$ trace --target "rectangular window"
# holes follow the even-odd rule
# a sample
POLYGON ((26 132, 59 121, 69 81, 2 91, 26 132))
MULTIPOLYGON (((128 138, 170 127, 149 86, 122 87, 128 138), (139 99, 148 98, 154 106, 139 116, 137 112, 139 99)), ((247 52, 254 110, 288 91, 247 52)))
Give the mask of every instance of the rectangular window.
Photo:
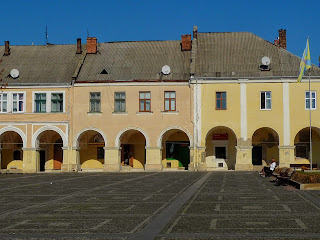
POLYGON ((2 93, 4 94, 0 94, 0 112, 4 113, 7 112, 7 105, 8 105, 7 103, 8 97, 6 93, 2 93))
POLYGON ((271 110, 271 91, 263 91, 261 92, 260 93, 260 110, 271 110))
POLYGON ((151 93, 149 92, 139 92, 139 111, 142 112, 150 112, 151 110, 151 93))
POLYGON ((165 94, 165 100, 164 98, 165 111, 176 111, 176 92, 174 91, 166 91, 165 94))
POLYGON ((125 112, 126 110, 126 93, 124 92, 115 92, 115 112, 125 112))
POLYGON ((46 112, 46 93, 36 93, 35 96, 35 112, 46 112))
POLYGON ((23 106, 24 94, 22 93, 14 93, 12 96, 12 112, 23 112, 23 106))
POLYGON ((51 98, 51 111, 54 112, 63 112, 63 94, 61 93, 52 93, 51 98))
POLYGON ((226 92, 216 92, 216 109, 219 110, 225 110, 227 109, 226 100, 226 92))
POLYGON ((101 112, 101 97, 100 92, 91 92, 90 95, 90 107, 89 111, 92 112, 101 112))
POLYGON ((310 91, 312 92, 306 91, 305 94, 305 109, 310 109, 310 92, 311 94, 311 109, 314 110, 316 109, 316 91, 310 91))

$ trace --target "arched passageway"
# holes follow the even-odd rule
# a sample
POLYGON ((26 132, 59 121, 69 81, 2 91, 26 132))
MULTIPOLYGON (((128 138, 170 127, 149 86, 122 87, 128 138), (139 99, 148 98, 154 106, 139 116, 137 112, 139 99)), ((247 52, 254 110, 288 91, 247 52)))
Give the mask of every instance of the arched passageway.
POLYGON ((237 138, 234 132, 230 128, 222 126, 219 126, 212 129, 207 133, 206 140, 206 164, 208 170, 220 170, 235 169, 236 157, 236 152, 237 138))
MULTIPOLYGON (((295 164, 310 164, 310 129, 308 126, 307 128, 301 129, 296 135, 294 140, 295 150, 295 164)), ((320 164, 319 155, 320 157, 320 129, 316 127, 312 127, 311 129, 311 133, 312 139, 311 138, 312 146, 312 163, 315 164, 320 164)))
POLYGON ((183 170, 188 170, 188 166, 190 163, 190 140, 187 134, 183 131, 179 129, 172 129, 165 132, 162 136, 162 164, 164 168, 171 168, 183 170))
POLYGON ((45 130, 38 135, 37 139, 39 155, 39 164, 38 171, 57 170, 61 170, 61 166, 63 161, 63 141, 60 135, 60 134, 53 130, 45 130))
POLYGON ((146 149, 145 151, 146 143, 146 139, 145 137, 140 131, 131 129, 133 130, 128 130, 121 134, 120 140, 121 152, 121 163, 122 167, 143 169, 145 165, 146 161, 146 149))
POLYGON ((252 164, 257 166, 265 165, 269 165, 271 162, 271 158, 275 158, 277 162, 277 166, 279 163, 279 137, 277 132, 271 128, 265 127, 258 129, 253 133, 252 138, 252 164))
POLYGON ((87 130, 80 135, 78 139, 78 147, 80 158, 81 171, 82 170, 87 170, 102 169, 103 167, 104 161, 104 157, 105 151, 104 153, 105 142, 103 137, 99 132, 92 130, 87 130))
POLYGON ((0 137, 1 147, 0 152, 1 150, 0 161, 0 168, 3 169, 17 170, 16 169, 22 170, 23 166, 23 150, 22 152, 23 142, 21 136, 17 133, 13 131, 9 131, 2 133, 0 137))

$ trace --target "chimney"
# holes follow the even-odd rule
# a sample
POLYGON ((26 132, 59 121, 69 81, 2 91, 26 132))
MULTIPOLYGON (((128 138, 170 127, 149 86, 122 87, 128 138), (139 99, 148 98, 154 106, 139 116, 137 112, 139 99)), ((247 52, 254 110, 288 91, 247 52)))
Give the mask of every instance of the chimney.
POLYGON ((280 29, 279 32, 279 47, 284 48, 282 49, 287 49, 286 40, 286 29, 280 29))
POLYGON ((77 47, 76 54, 81 54, 82 52, 81 38, 77 38, 77 47))
POLYGON ((97 38, 93 37, 88 37, 87 40, 87 53, 90 54, 96 54, 97 52, 97 38))
POLYGON ((184 34, 186 35, 182 35, 181 38, 182 39, 181 48, 182 51, 191 51, 192 44, 191 43, 191 34, 184 34))
POLYGON ((10 55, 10 52, 9 41, 5 41, 5 49, 4 56, 6 56, 10 55))
POLYGON ((195 26, 193 28, 193 38, 196 39, 197 39, 198 28, 199 27, 195 26))

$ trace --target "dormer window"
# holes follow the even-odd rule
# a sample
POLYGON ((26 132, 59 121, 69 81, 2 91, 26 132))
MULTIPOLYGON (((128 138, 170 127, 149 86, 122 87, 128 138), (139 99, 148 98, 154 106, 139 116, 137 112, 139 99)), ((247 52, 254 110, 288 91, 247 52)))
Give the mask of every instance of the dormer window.
POLYGON ((102 74, 108 74, 107 70, 105 69, 104 69, 99 73, 102 74))

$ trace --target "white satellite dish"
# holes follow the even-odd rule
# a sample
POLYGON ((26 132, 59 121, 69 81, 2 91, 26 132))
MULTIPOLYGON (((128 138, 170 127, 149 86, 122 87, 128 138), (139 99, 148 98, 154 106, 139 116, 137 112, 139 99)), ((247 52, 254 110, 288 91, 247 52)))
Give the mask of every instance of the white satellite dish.
POLYGON ((263 60, 261 60, 263 65, 269 65, 270 63, 271 62, 269 57, 265 56, 261 59, 263 60))
POLYGON ((15 79, 16 78, 19 76, 19 71, 16 69, 12 69, 10 72, 10 76, 15 79))
POLYGON ((168 65, 164 65, 162 68, 162 72, 165 76, 166 75, 170 74, 171 70, 169 66, 168 65))

